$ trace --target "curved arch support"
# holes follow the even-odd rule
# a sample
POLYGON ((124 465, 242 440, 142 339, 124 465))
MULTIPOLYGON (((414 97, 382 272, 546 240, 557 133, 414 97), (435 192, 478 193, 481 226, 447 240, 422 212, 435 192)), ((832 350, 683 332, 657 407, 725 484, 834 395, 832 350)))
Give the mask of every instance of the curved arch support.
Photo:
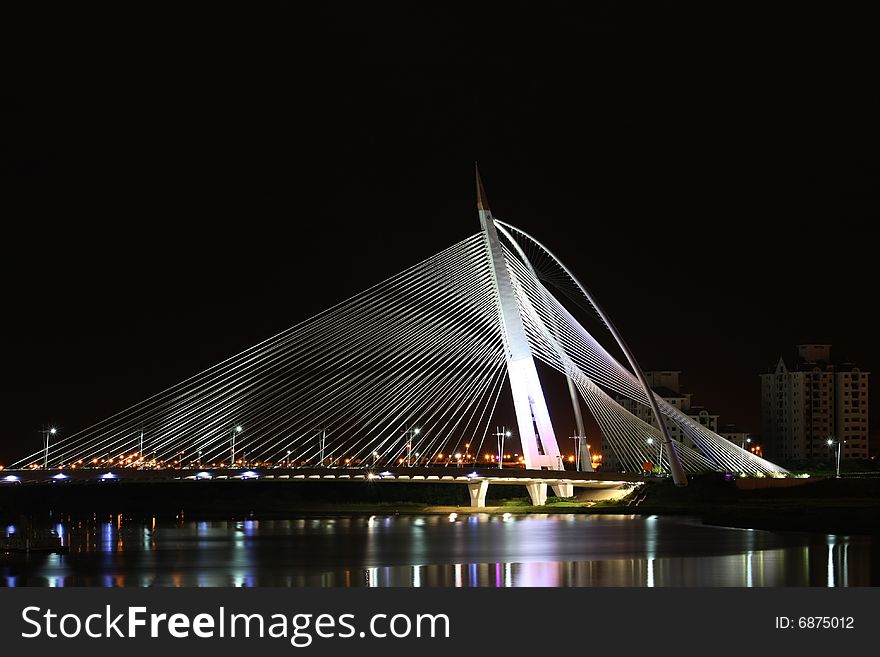
MULTIPOLYGON (((680 460, 674 441, 664 420, 656 398, 648 383, 643 371, 620 333, 590 292, 566 266, 545 246, 532 236, 518 228, 494 218, 496 226, 518 250, 519 246, 513 236, 505 229, 510 228, 524 235, 547 253, 572 280, 596 311, 600 318, 604 322, 622 351, 644 390, 652 410, 663 436, 664 451, 669 464, 674 483, 678 486, 687 486, 688 481, 680 460)), ((520 256, 524 256, 520 248, 520 256)))

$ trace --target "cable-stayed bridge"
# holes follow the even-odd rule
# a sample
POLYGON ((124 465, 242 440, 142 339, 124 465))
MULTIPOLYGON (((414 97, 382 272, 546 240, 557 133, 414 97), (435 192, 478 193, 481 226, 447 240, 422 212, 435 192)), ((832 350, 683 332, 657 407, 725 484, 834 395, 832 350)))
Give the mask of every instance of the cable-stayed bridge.
MULTIPOLYGON (((650 389, 633 353, 588 289, 538 239, 492 215, 477 173, 480 232, 293 327, 84 430, 52 440, 10 467, 35 470, 118 469, 140 470, 274 468, 339 468, 399 475, 404 469, 492 466, 508 451, 516 451, 525 477, 531 472, 537 482, 565 469, 536 365, 538 360, 567 378, 579 435, 584 436, 581 403, 592 413, 615 460, 626 474, 642 473, 647 462, 656 464, 684 486, 689 473, 716 471, 784 477, 786 470, 726 440, 667 403, 650 389), (493 418, 501 395, 512 396, 519 450, 505 450, 496 433, 493 418), (573 315, 580 310, 597 316, 606 342, 617 345, 627 364, 620 363, 573 315), (655 425, 645 423, 616 401, 622 397, 652 408, 655 425), (672 440, 668 426, 678 426, 685 440, 672 440), (492 463, 479 460, 490 449, 492 463)), ((559 472, 559 476, 587 480, 589 475, 559 472)))

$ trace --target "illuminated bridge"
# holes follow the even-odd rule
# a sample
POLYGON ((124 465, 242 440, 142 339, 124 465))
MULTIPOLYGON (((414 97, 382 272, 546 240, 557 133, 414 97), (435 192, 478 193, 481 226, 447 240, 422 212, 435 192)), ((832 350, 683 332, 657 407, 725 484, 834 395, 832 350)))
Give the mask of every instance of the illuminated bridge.
POLYGON ((191 477, 241 477, 251 471, 256 477, 320 478, 409 477, 411 481, 460 481, 469 479, 474 503, 486 497, 481 483, 502 483, 512 478, 527 484, 535 504, 545 501, 547 482, 562 496, 571 496, 571 486, 622 476, 612 472, 593 473, 585 451, 579 473, 566 470, 535 362, 542 362, 567 380, 580 440, 584 438, 583 403, 602 430, 605 448, 628 477, 645 472, 646 464, 671 475, 677 485, 687 485, 687 473, 714 471, 785 477, 786 471, 708 430, 654 393, 625 341, 587 288, 536 238, 492 215, 477 173, 477 201, 481 231, 293 327, 82 431, 64 436, 46 434, 45 448, 12 465, 16 472, 1 473, 11 482, 57 474, 73 478, 103 476, 162 478, 161 471, 189 469, 191 477), (623 365, 575 318, 574 311, 597 317, 603 336, 625 356, 623 365), (501 395, 511 395, 516 422, 514 432, 497 431, 494 418, 501 395), (620 397, 651 408, 655 422, 649 425, 622 407, 620 397), (677 426, 684 440, 672 440, 669 426, 677 426))

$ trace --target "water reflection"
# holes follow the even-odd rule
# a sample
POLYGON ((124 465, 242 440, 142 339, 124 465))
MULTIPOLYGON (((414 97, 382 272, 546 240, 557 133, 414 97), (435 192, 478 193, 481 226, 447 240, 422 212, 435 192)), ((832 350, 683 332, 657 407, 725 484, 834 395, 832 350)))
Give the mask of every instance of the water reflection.
MULTIPOLYGON (((759 587, 788 586, 877 586, 880 567, 876 540, 869 537, 756 531, 704 526, 693 519, 632 516, 531 515, 498 517, 483 514, 455 516, 386 516, 230 521, 135 521, 116 516, 49 524, 71 550, 66 554, 0 554, 0 586, 188 586, 405 587, 714 586, 759 587)), ((19 530, 12 524, 4 532, 8 536, 19 530)))
POLYGON ((827 574, 827 587, 835 587, 833 551, 836 537, 830 534, 827 538, 828 551, 827 574))

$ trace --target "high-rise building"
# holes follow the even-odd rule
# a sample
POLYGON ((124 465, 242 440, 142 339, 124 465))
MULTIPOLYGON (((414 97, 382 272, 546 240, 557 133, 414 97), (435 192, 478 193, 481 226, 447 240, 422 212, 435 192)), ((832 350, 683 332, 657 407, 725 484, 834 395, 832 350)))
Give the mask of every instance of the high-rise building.
POLYGON ((771 371, 761 375, 762 401, 762 438, 766 444, 767 457, 779 461, 789 461, 825 457, 837 449, 837 442, 829 446, 828 441, 841 441, 841 458, 867 458, 869 453, 868 440, 868 372, 862 371, 852 363, 833 363, 831 359, 831 344, 804 344, 797 346, 797 357, 789 360, 790 367, 782 356, 771 371))

